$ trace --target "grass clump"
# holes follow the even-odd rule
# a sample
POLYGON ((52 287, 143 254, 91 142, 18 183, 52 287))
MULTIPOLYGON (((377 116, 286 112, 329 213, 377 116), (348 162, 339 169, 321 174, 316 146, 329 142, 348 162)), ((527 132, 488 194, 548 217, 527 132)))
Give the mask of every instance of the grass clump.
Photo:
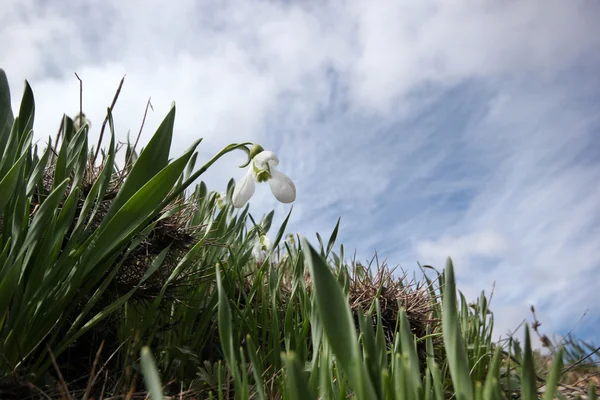
POLYGON ((374 258, 375 265, 346 261, 343 244, 336 248, 339 220, 326 245, 319 234, 316 248, 300 235, 284 237, 290 214, 272 235, 273 243, 256 254, 256 244, 272 229, 273 211, 256 220, 247 209, 235 209, 231 203, 236 182, 230 180, 225 196, 212 192, 198 178, 224 154, 240 148, 250 156, 252 142, 227 146, 200 168, 196 168, 198 140, 182 156, 169 161, 175 114, 174 105, 144 149, 138 153, 135 144, 126 143, 123 166, 118 166, 115 128, 111 116, 117 97, 107 112, 100 137, 108 126, 108 148, 88 147, 89 124, 63 116, 59 136, 40 151, 31 141, 35 109, 33 90, 26 84, 18 115, 13 117, 6 75, 0 70, 0 349, 0 398, 154 399, 448 399, 573 398, 577 393, 595 399, 594 374, 598 374, 598 349, 582 342, 560 343, 551 349, 554 357, 545 358, 531 349, 530 329, 526 327, 523 349, 516 339, 505 344, 492 342, 493 318, 485 292, 472 304, 457 290, 451 259, 442 272, 423 266, 420 280, 399 274, 374 258))

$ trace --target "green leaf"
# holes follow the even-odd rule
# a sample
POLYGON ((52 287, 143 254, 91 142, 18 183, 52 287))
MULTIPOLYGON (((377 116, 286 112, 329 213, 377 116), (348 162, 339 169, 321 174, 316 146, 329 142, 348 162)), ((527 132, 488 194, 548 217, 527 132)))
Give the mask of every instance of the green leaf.
POLYGON ((379 364, 383 367, 387 367, 387 343, 385 337, 384 329, 383 325, 381 307, 379 299, 376 298, 375 301, 377 321, 376 334, 376 338, 377 348, 379 351, 379 364))
POLYGON ((53 190, 40 207, 34 217, 17 257, 18 258, 31 248, 45 232, 46 228, 57 212, 58 208, 68 184, 69 180, 65 179, 55 190, 53 190))
POLYGON ((28 196, 31 196, 36 185, 40 182, 42 178, 50 156, 52 149, 49 145, 42 156, 38 161, 33 171, 29 177, 27 184, 26 192, 28 196))
POLYGON ((498 392, 498 382, 501 362, 502 348, 500 345, 497 345, 491 362, 485 382, 483 390, 485 399, 492 399, 498 392))
POLYGON ((6 74, 4 70, 0 68, 0 149, 5 149, 11 130, 11 128, 14 122, 14 118, 11 106, 10 88, 6 74))
POLYGON ((31 163, 30 159, 31 147, 31 142, 33 135, 33 131, 31 130, 19 137, 16 131, 16 123, 11 131, 8 143, 2 154, 0 161, 0 177, 5 175, 12 167, 16 160, 24 154, 26 155, 26 169, 30 162, 31 163))
POLYGON ((274 210, 270 211, 267 215, 263 217, 262 221, 260 222, 260 226, 262 230, 263 233, 267 233, 270 229, 272 222, 274 214, 274 210))
POLYGON ((21 175, 21 168, 26 158, 27 153, 23 153, 21 156, 4 177, 0 181, 0 210, 3 210, 6 205, 14 194, 15 189, 17 185, 20 181, 19 179, 21 175))
POLYGON ((115 136, 111 124, 111 131, 111 140, 109 145, 108 154, 99 177, 94 183, 83 204, 75 230, 82 228, 91 207, 94 203, 94 207, 89 216, 89 220, 85 228, 86 230, 90 229, 96 215, 104 199, 113 174, 113 166, 115 155, 115 136))
POLYGON ((419 367, 419 361, 416 349, 414 336, 411 331, 404 307, 402 307, 399 314, 400 322, 400 332, 402 353, 411 367, 409 371, 408 370, 406 376, 407 382, 410 378, 410 386, 415 390, 411 394, 415 399, 419 397, 419 393, 422 388, 422 382, 419 367), (411 376, 407 376, 409 372, 411 376))
POLYGON ((25 80, 25 86, 20 106, 19 113, 19 133, 18 137, 20 142, 22 137, 30 132, 33 127, 35 112, 35 108, 33 92, 29 83, 25 80))
POLYGON ((29 228, 30 223, 31 203, 31 199, 26 196, 24 185, 18 185, 15 189, 16 192, 13 197, 10 203, 11 213, 3 232, 7 237, 11 237, 12 243, 11 253, 16 249, 21 247, 29 228))
POLYGON ((6 273, 5 267, 6 267, 5 263, 6 263, 8 259, 8 255, 10 250, 11 239, 9 236, 6 241, 3 249, 0 253, 0 281, 4 275, 5 271, 6 273))
POLYGON ((555 395, 557 390, 559 377, 563 366, 563 355, 564 351, 563 347, 560 347, 558 352, 555 354, 550 372, 546 380, 546 390, 543 399, 546 400, 552 400, 555 395))
POLYGON ((382 392, 379 382, 381 382, 381 372, 385 365, 380 364, 379 355, 375 337, 371 323, 372 319, 370 314, 363 315, 362 309, 359 308, 358 313, 358 319, 360 328, 362 335, 364 361, 371 380, 374 384, 374 388, 377 394, 377 398, 381 398, 382 392))
POLYGON ((331 251, 335 243, 338 233, 341 217, 339 217, 335 227, 332 233, 328 242, 327 249, 325 255, 327 257, 331 251))
POLYGON ((21 259, 19 259, 14 263, 7 265, 8 260, 2 268, 3 277, 0 281, 0 321, 4 320, 5 315, 9 312, 11 300, 17 287, 19 277, 21 269, 21 259))
POLYGON ((445 286, 443 293, 443 301, 442 323, 443 337, 448 359, 448 364, 457 400, 470 400, 474 398, 472 382, 470 378, 468 360, 462 337, 457 306, 456 288, 453 264, 451 259, 448 257, 445 272, 446 277, 445 286))
POLYGON ((525 344, 521 369, 521 384, 522 400, 533 400, 537 399, 536 376, 534 368, 533 354, 531 346, 531 341, 530 336, 529 327, 526 323, 525 328, 525 344))
POLYGON ((431 336, 429 336, 429 327, 427 330, 428 337, 426 339, 427 361, 427 366, 432 378, 433 384, 433 388, 436 400, 444 400, 444 395, 443 384, 440 371, 438 366, 435 361, 433 343, 431 336))
POLYGON ((591 381, 589 382, 588 391, 588 400, 597 400, 598 396, 597 397, 596 387, 593 381, 591 381))
POLYGON ((293 352, 288 354, 282 353, 280 357, 284 360, 287 374, 288 394, 290 399, 299 400, 305 400, 316 399, 316 397, 310 390, 306 378, 303 374, 299 361, 293 352))
POLYGON ((146 346, 144 346, 141 351, 141 368, 144 378, 144 382, 152 400, 163 400, 163 395, 162 386, 158 370, 150 349, 146 346))
POLYGON ((325 250, 324 246, 323 241, 319 233, 317 232, 316 231, 316 236, 318 240, 319 244, 320 254, 323 256, 325 256, 325 250))
POLYGON ((356 332, 351 312, 346 297, 329 268, 322 258, 306 240, 302 237, 302 247, 307 260, 313 282, 317 308, 329 344, 342 370, 349 376, 357 391, 359 398, 376 398, 375 391, 366 373, 359 351, 356 332))
POLYGON ((246 335, 246 341, 251 362, 252 366, 256 389, 258 396, 259 400, 265 400, 266 398, 264 390, 263 374, 263 370, 261 366, 260 362, 257 356, 257 350, 254 341, 250 335, 246 335))
MULTIPOLYGON (((78 325, 84 318, 87 313, 91 311, 94 306, 100 299, 102 295, 118 271, 118 268, 114 268, 87 302, 85 307, 72 324, 63 341, 61 341, 60 346, 56 352, 58 354, 62 353, 68 346, 101 321, 122 307, 133 295, 140 287, 163 263, 168 253, 171 246, 169 245, 158 254, 135 287, 128 291, 127 293, 111 303, 87 321, 81 328, 77 329, 78 325)), ((125 258, 130 253, 126 253, 125 258)), ((134 248, 138 246, 131 246, 134 248)))
POLYGON ((183 177, 186 179, 190 177, 193 172, 195 165, 197 161, 198 154, 196 151, 191 158, 187 166, 185 174, 183 177))
MULTIPOLYGON (((155 176, 167 166, 172 139, 175 114, 175 107, 173 106, 146 147, 141 153, 134 166, 119 190, 118 194, 113 201, 109 210, 105 218, 107 221, 118 212, 125 203, 155 176)), ((108 112, 109 122, 112 127, 112 115, 109 108, 108 112)), ((186 160, 186 165, 192 154, 190 153, 186 160)), ((198 145, 195 143, 194 148, 198 145)))
MULTIPOLYGON (((139 230, 144 222, 160 211, 159 206, 173 187, 186 165, 193 152, 192 148, 187 153, 166 167, 145 184, 117 211, 115 215, 101 232, 94 246, 89 249, 95 260, 101 260, 117 248, 134 233, 139 230)), ((92 262, 88 268, 92 268, 96 263, 92 262)))
POLYGON ((287 215, 279 229, 275 238, 271 245, 271 248, 267 254, 263 263, 263 265, 267 263, 271 256, 275 251, 281 240, 284 234, 286 228, 293 209, 293 205, 289 210, 288 215, 287 215))
MULTIPOLYGON (((62 144, 58 152, 58 156, 54 165, 53 187, 54 188, 68 176, 67 166, 68 150, 68 144, 66 136, 63 136, 62 144)), ((66 125, 65 121, 67 117, 63 115, 63 130, 65 129, 64 126, 66 125)))
POLYGON ((236 348, 234 342, 231 311, 229 307, 229 298, 222 285, 221 273, 218 265, 216 268, 216 280, 218 295, 218 309, 217 314, 219 337, 227 365, 233 377, 236 388, 236 391, 241 392, 241 380, 238 368, 238 363, 236 353, 236 348))

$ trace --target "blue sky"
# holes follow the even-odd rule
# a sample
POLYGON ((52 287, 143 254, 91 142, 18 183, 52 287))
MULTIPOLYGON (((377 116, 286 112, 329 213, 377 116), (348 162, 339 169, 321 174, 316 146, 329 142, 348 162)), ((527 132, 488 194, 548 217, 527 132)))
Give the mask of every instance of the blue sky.
MULTIPOLYGON (((600 312, 597 290, 600 274, 600 61, 599 2, 591 0, 466 1, 404 0, 303 2, 251 1, 209 1, 145 2, 144 8, 133 2, 51 2, 9 0, 0 13, 0 66, 8 73, 16 106, 25 78, 32 84, 37 102, 36 139, 54 135, 62 112, 73 114, 78 110, 78 83, 72 72, 77 72, 84 81, 84 110, 92 121, 92 140, 97 137, 105 111, 122 76, 128 74, 114 114, 118 134, 123 140, 129 130, 136 134, 149 96, 155 109, 148 117, 142 140, 147 142, 174 100, 177 104, 174 155, 202 136, 201 155, 205 160, 225 145, 237 141, 254 141, 279 154, 281 170, 295 181, 298 193, 289 228, 315 241, 315 231, 327 237, 341 215, 340 241, 365 262, 376 252, 391 265, 413 271, 417 261, 442 268, 447 255, 453 257, 460 287, 470 300, 496 283, 493 305, 496 317, 496 335, 504 335, 529 316, 529 305, 535 304, 545 333, 560 334, 573 329, 582 337, 599 342, 600 312)), ((225 157, 204 177, 212 189, 222 191, 230 177, 240 179, 245 172, 235 167, 244 159, 242 153, 225 157)), ((264 185, 251 200, 251 210, 256 216, 274 209, 280 222, 290 206, 278 204, 264 185)))

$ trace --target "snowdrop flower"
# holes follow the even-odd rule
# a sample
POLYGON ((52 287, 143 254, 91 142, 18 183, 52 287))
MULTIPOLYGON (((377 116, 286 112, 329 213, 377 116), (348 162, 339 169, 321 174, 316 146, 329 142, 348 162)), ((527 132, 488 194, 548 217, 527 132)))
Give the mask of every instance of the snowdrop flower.
POLYGON ((265 151, 260 145, 255 145, 250 153, 251 157, 255 153, 250 162, 250 166, 247 173, 235 187, 232 197, 234 207, 239 208, 243 207, 253 195, 255 190, 255 181, 259 183, 268 182, 272 192, 276 199, 283 203, 290 203, 294 201, 296 197, 296 189, 294 183, 284 174, 279 171, 275 168, 279 163, 279 158, 271 151, 265 151))
POLYGON ((225 206, 227 199, 227 195, 225 192, 221 192, 216 194, 217 204, 218 208, 221 209, 225 206))
POLYGON ((295 244, 295 236, 292 234, 290 232, 287 236, 288 241, 290 244, 290 245, 294 246, 295 244))
POLYGON ((271 249, 271 243, 267 236, 263 234, 261 234, 258 241, 255 244, 253 248, 252 253, 258 263, 261 264, 265 261, 267 254, 271 249))
POLYGON ((76 132, 85 124, 89 125, 88 126, 88 129, 91 128, 91 124, 90 120, 86 117, 84 113, 79 114, 79 112, 74 119, 73 121, 74 129, 76 132))

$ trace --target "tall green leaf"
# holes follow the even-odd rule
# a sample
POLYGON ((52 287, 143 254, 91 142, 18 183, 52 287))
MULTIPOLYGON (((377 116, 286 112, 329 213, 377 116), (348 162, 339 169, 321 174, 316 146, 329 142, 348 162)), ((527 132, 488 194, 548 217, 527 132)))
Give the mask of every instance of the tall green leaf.
POLYGON ((21 156, 4 177, 0 176, 0 210, 4 209, 13 195, 16 187, 20 180, 21 170, 27 154, 25 153, 21 155, 21 156))
POLYGON ((448 364, 457 400, 470 400, 474 398, 473 389, 473 385, 469 373, 469 367, 467 355, 462 337, 457 306, 456 288, 454 270, 452 261, 449 257, 446 264, 445 279, 445 287, 443 291, 443 310, 442 315, 443 337, 448 359, 448 364))
POLYGON ((280 355, 284 359, 286 368, 289 394, 289 397, 294 400, 307 400, 316 399, 315 395, 311 391, 303 372, 297 357, 294 353, 280 355))
POLYGON ((320 255, 306 240, 302 237, 302 247, 305 254, 313 281, 317 307, 322 324, 330 346, 342 370, 350 377, 359 398, 376 398, 375 391, 367 374, 360 355, 355 327, 349 305, 345 295, 331 271, 320 255))
POLYGON ((6 74, 4 70, 0 68, 0 149, 5 149, 14 119, 11 104, 10 88, 6 74))
POLYGON ((239 372, 236 348, 234 341, 231 311, 229 305, 229 298, 225 292, 222 284, 221 273, 218 266, 216 268, 216 281, 219 299, 218 304, 218 324, 219 336, 225 360, 234 379, 236 390, 239 394, 242 385, 239 372))
MULTIPOLYGON (((172 139, 175 114, 175 106, 173 106, 165 118, 148 144, 139 156, 135 164, 120 188, 117 196, 113 201, 109 210, 105 218, 107 221, 111 219, 131 197, 151 179, 167 166, 172 139)), ((109 108, 109 121, 112 126, 112 115, 109 108)), ((190 156, 186 160, 186 165, 190 156)))
POLYGON ((331 251, 335 243, 338 234, 341 217, 339 217, 337 222, 328 242, 328 243, 325 255, 327 257, 331 251))
POLYGON ((525 325, 525 344, 521 369, 521 384, 522 400, 533 400, 537 399, 536 376, 534 368, 533 353, 531 343, 529 328, 528 324, 525 325))
MULTIPOLYGON (((134 234, 146 220, 159 212, 158 208, 164 198, 173 188, 194 151, 194 147, 184 155, 163 169, 146 183, 115 213, 115 217, 110 220, 94 244, 93 251, 94 260, 101 260, 134 234)), ((92 268, 95 263, 93 261, 87 268, 92 268)), ((140 164, 136 164, 135 168, 140 164)))
POLYGON ((35 108, 33 92, 29 83, 25 80, 25 86, 20 106, 19 113, 19 129, 18 131, 19 143, 22 143, 22 139, 33 127, 35 112, 35 108))
POLYGON ((558 352, 555 354, 550 372, 547 378, 546 383, 546 390, 543 399, 546 400, 552 400, 554 397, 557 390, 558 382, 563 365, 563 357, 564 351, 563 347, 560 347, 558 352))
POLYGON ((149 348, 144 346, 141 351, 141 369, 144 376, 144 382, 147 389, 150 395, 151 400, 163 400, 163 395, 161 382, 158 370, 155 361, 149 348))

